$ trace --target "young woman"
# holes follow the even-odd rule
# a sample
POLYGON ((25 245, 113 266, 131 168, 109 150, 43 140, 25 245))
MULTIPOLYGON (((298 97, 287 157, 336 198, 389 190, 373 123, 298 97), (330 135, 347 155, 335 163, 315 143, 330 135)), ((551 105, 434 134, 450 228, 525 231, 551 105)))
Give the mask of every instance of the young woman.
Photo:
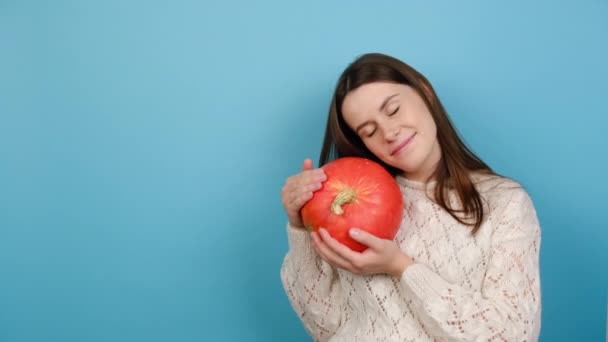
POLYGON ((338 80, 331 104, 320 161, 321 165, 338 157, 357 156, 371 159, 381 164, 394 176, 403 194, 404 208, 402 223, 394 240, 384 240, 353 227, 350 231, 352 238, 370 247, 362 253, 354 252, 331 237, 325 229, 315 233, 304 230, 299 211, 327 177, 321 168, 314 168, 311 159, 304 160, 301 172, 288 178, 282 190, 282 201, 288 217, 287 229, 289 248, 281 270, 281 278, 287 295, 309 334, 318 341, 535 341, 539 336, 541 305, 539 264, 540 227, 532 201, 525 190, 516 182, 495 173, 463 143, 428 80, 413 68, 396 58, 381 54, 366 54, 349 65, 338 80))

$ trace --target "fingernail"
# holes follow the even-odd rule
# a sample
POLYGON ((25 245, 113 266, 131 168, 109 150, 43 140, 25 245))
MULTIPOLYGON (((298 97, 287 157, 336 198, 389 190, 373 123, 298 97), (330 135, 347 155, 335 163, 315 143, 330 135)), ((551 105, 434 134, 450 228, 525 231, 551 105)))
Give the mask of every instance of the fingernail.
POLYGON ((349 231, 351 236, 355 236, 359 235, 360 231, 358 229, 354 228, 353 229, 349 229, 351 230, 349 231))

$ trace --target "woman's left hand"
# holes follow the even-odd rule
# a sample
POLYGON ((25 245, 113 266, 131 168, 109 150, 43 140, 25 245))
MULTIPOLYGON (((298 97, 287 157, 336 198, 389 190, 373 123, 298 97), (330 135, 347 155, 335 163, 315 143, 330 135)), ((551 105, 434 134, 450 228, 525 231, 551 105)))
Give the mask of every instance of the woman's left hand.
POLYGON ((327 230, 322 228, 317 232, 311 233, 313 247, 319 256, 333 266, 347 270, 355 274, 366 275, 385 273, 399 279, 407 267, 413 263, 410 257, 403 253, 393 240, 381 239, 365 231, 354 228, 349 230, 351 238, 369 247, 363 253, 356 252, 331 237, 327 230))

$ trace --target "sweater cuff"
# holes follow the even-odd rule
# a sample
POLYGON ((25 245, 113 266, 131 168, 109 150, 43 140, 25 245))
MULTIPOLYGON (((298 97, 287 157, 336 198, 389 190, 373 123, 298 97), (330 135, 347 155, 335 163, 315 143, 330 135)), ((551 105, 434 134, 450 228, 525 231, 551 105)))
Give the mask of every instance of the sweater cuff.
POLYGON ((446 282, 426 266, 422 264, 416 263, 406 268, 402 276, 401 281, 404 286, 412 291, 415 296, 419 298, 424 302, 441 295, 446 287, 446 282))
POLYGON ((287 224, 287 228, 288 240, 289 248, 292 253, 300 255, 312 252, 312 248, 310 244, 311 239, 310 234, 307 230, 295 227, 288 223, 287 224))

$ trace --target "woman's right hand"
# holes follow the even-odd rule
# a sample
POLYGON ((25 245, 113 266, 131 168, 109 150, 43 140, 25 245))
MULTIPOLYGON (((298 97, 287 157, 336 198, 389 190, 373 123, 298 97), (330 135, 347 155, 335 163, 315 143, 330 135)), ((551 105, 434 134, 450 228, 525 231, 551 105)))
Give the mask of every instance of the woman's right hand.
POLYGON ((306 159, 303 163, 301 172, 295 175, 288 177, 281 191, 282 202, 288 216, 289 223, 295 227, 304 229, 305 228, 300 215, 300 209, 313 197, 313 193, 321 188, 323 183, 327 178, 323 169, 319 168, 313 170, 313 163, 311 159, 306 159))

